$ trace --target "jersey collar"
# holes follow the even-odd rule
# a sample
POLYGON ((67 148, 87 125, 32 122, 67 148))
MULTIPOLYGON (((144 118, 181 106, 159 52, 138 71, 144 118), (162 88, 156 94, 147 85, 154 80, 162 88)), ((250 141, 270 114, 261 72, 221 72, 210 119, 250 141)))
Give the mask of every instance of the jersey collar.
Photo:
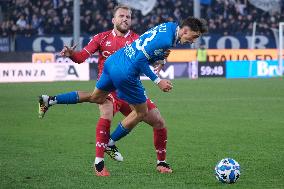
MULTIPOLYGON (((127 38, 130 34, 131 31, 129 30, 124 36, 124 38, 127 38)), ((112 33, 112 34, 115 38, 117 36, 113 28, 112 33)))

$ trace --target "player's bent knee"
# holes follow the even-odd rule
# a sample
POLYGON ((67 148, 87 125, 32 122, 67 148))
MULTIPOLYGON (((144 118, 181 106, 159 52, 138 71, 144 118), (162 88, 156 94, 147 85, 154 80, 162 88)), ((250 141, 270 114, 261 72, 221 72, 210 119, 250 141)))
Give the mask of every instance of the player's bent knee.
POLYGON ((104 114, 105 115, 102 115, 99 117, 107 120, 112 121, 113 117, 112 115, 108 115, 104 114))
POLYGON ((165 127, 165 121, 161 116, 157 121, 154 127, 158 129, 161 129, 165 127))
POLYGON ((97 98, 99 99, 95 102, 98 104, 102 104, 107 100, 104 98, 97 98))
POLYGON ((113 118, 113 111, 103 111, 102 113, 101 111, 100 117, 106 119, 110 120, 110 122, 113 118))
POLYGON ((144 110, 146 111, 137 112, 137 117, 141 120, 145 118, 147 116, 148 110, 144 110))
POLYGON ((93 103, 102 104, 106 101, 106 98, 102 97, 95 96, 91 96, 89 100, 89 102, 93 103))

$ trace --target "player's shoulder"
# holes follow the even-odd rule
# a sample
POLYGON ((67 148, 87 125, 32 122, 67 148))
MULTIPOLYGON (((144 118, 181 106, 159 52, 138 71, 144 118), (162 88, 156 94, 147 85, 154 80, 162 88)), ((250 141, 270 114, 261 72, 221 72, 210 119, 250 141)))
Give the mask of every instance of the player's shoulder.
POLYGON ((165 24, 170 25, 177 25, 177 22, 165 22, 165 24))
POLYGON ((165 23, 161 23, 150 29, 149 28, 150 32, 152 30, 157 30, 161 33, 166 33, 175 31, 178 26, 179 25, 175 22, 163 22, 165 23))
POLYGON ((163 25, 169 28, 176 28, 178 25, 178 23, 174 22, 167 22, 160 24, 163 25))
POLYGON ((109 35, 110 37, 112 30, 108 30, 110 31, 101 32, 93 36, 90 42, 95 43, 101 44, 102 42, 108 38, 109 35))
POLYGON ((112 30, 107 30, 109 31, 101 32, 93 36, 93 38, 103 38, 111 34, 112 30))
POLYGON ((133 31, 131 29, 130 32, 130 36, 133 38, 139 38, 139 35, 133 31))
POLYGON ((160 40, 161 44, 162 42, 164 46, 168 47, 172 46, 173 42, 173 38, 175 37, 177 26, 178 28, 178 24, 174 22, 164 22, 166 23, 161 23, 158 28, 160 29, 158 29, 159 33, 159 37, 158 40, 160 40))
POLYGON ((176 31, 178 27, 178 23, 174 22, 164 22, 166 23, 162 23, 159 28, 160 33, 163 34, 172 36, 176 34, 176 31))

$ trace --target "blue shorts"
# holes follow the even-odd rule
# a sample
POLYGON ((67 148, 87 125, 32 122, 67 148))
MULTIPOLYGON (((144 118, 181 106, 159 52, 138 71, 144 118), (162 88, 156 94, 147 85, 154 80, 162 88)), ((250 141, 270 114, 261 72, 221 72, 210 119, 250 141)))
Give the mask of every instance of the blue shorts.
POLYGON ((145 103, 147 98, 144 87, 142 85, 139 74, 135 69, 133 65, 129 60, 123 53, 124 47, 109 57, 105 62, 103 72, 99 80, 96 85, 98 89, 106 91, 112 91, 117 90, 118 97, 126 101, 130 104, 140 104, 145 103))

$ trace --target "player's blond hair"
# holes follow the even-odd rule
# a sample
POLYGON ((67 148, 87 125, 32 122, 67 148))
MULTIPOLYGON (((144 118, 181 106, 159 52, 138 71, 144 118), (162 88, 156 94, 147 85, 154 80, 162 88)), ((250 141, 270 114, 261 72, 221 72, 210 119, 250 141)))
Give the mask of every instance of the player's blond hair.
POLYGON ((130 7, 125 5, 118 5, 114 7, 113 11, 113 15, 114 17, 118 9, 124 9, 130 11, 130 14, 132 14, 132 11, 130 7))

